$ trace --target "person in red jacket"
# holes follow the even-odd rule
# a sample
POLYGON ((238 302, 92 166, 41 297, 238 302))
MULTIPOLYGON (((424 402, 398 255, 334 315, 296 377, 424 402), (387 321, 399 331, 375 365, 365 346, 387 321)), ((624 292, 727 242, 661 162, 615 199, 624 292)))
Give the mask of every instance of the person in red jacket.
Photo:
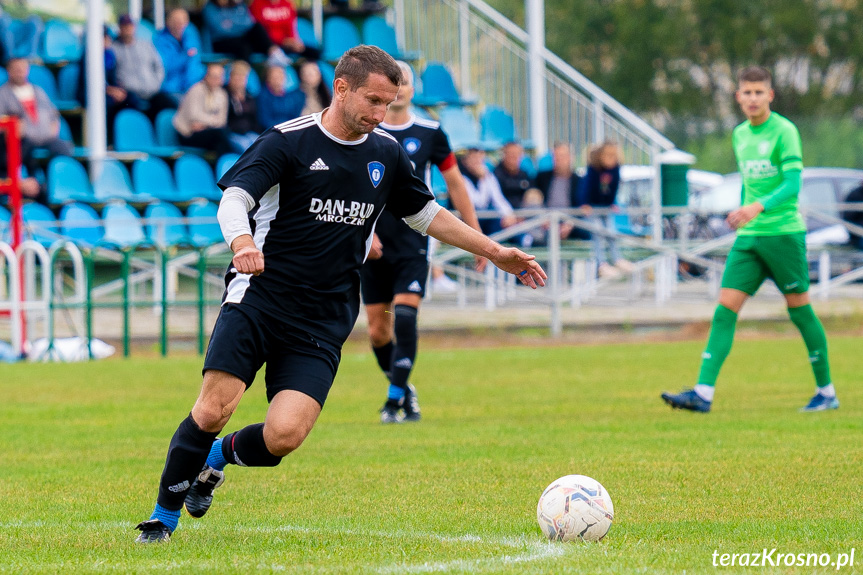
POLYGON ((320 55, 319 49, 305 45, 297 32, 297 11, 291 0, 253 0, 249 8, 255 20, 265 29, 273 43, 280 47, 287 54, 301 56, 311 60, 317 60, 320 55))

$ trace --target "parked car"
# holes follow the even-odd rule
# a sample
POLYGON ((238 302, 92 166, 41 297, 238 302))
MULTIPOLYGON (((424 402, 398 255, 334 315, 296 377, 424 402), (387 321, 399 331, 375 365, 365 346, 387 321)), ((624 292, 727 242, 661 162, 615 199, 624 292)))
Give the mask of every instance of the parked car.
MULTIPOLYGON (((615 223, 619 232, 630 235, 647 235, 651 233, 651 216, 647 214, 636 214, 630 215, 625 212, 625 208, 646 208, 652 206, 655 169, 651 166, 625 165, 621 167, 621 181, 616 200, 617 205, 624 209, 624 213, 618 214, 615 219, 615 223)), ((691 169, 687 173, 687 181, 689 189, 690 199, 695 194, 700 195, 723 182, 723 177, 720 173, 691 169)))
MULTIPOLYGON (((840 168, 804 168, 802 175, 802 184, 799 199, 801 208, 808 208, 838 218, 842 217, 837 205, 843 203, 851 190, 863 183, 863 170, 840 168)), ((725 233, 732 233, 731 228, 724 222, 727 214, 741 205, 741 178, 739 173, 732 173, 725 176, 719 185, 697 192, 691 188, 690 193, 689 207, 698 215, 706 218, 712 228, 725 233)), ((847 243, 849 237, 846 229, 841 225, 829 223, 820 218, 812 215, 805 217, 808 231, 807 241, 810 245, 847 243)))

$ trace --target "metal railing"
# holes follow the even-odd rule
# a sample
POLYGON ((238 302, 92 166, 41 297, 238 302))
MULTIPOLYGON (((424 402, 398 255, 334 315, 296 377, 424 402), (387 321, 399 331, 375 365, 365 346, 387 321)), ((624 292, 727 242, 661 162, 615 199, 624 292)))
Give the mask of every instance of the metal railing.
MULTIPOLYGON (((528 95, 528 80, 527 33, 481 0, 399 0, 396 4, 396 25, 406 50, 421 52, 425 61, 442 61, 450 66, 463 95, 478 97, 483 104, 503 107, 513 115, 520 137, 527 138, 531 135, 528 95)), ((572 143, 578 153, 589 145, 606 138, 614 138, 621 144, 627 164, 652 164, 655 152, 674 148, 672 142, 553 53, 546 49, 544 53, 547 102, 547 145, 559 140, 572 143)))

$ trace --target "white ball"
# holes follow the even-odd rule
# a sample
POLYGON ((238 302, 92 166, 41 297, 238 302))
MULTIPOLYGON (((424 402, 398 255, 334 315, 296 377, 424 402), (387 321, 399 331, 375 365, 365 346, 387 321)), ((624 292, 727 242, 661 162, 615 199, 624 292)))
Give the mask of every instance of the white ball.
POLYGON ((600 483, 590 477, 579 475, 567 475, 552 482, 543 492, 537 505, 537 517, 541 530, 550 540, 565 541, 577 540, 592 541, 599 541, 606 535, 612 523, 614 513, 612 501, 608 493, 600 483))

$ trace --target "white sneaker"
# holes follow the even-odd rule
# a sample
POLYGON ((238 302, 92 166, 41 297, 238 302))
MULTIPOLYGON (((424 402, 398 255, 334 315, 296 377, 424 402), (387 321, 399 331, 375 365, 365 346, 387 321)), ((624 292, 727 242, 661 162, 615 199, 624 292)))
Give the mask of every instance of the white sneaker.
POLYGON ((455 293, 458 289, 458 283, 448 277, 444 273, 440 276, 433 279, 433 288, 435 292, 442 293, 455 293))

